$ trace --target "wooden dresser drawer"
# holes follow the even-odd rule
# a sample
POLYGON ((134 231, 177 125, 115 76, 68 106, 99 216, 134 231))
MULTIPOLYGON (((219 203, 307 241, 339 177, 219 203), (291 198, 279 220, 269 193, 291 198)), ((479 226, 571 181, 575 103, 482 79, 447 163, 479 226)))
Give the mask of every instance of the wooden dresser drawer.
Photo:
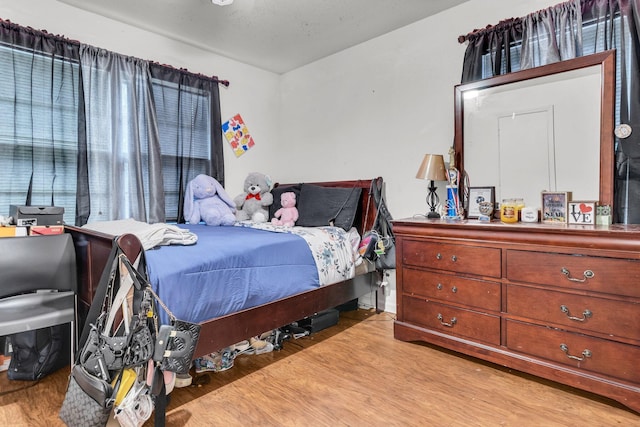
POLYGON ((483 309, 499 312, 501 308, 501 287, 500 283, 468 278, 464 278, 449 274, 431 272, 409 268, 403 268, 403 290, 404 294, 416 295, 483 309))
POLYGON ((403 245, 402 258, 402 264, 429 268, 461 273, 465 273, 497 278, 501 278, 501 250, 497 248, 481 247, 433 242, 406 240, 403 245))
POLYGON ((640 261, 610 258, 514 250, 507 250, 506 268, 507 279, 511 281, 549 285, 578 290, 582 290, 620 295, 640 297, 640 261))
POLYGON ((583 330, 588 333, 592 331, 608 335, 612 338, 622 337, 634 340, 640 340, 640 304, 629 301, 618 301, 588 296, 584 296, 514 285, 507 285, 506 312, 512 315, 526 317, 555 324, 564 325, 583 330))
POLYGON ((613 399, 640 413, 640 224, 614 224, 608 227, 559 226, 537 223, 502 224, 494 221, 411 219, 393 221, 397 250, 397 319, 394 325, 394 337, 406 341, 422 341, 591 392, 613 399))
POLYGON ((403 318, 405 322, 420 325, 427 328, 440 331, 444 333, 460 336, 496 345, 500 345, 500 317, 469 310, 461 309, 427 300, 403 296, 403 318))
POLYGON ((507 320, 506 325, 506 345, 512 350, 559 363, 568 366, 633 382, 640 382, 640 369, 638 369, 638 360, 640 360, 640 347, 625 344, 568 332, 507 320))

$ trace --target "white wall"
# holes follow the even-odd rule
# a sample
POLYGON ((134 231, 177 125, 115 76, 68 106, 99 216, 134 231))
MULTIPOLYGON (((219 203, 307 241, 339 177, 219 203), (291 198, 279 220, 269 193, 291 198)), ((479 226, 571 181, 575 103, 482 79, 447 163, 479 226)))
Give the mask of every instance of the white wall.
MULTIPOLYGON (((420 160, 425 153, 446 153, 453 142, 453 88, 460 80, 465 45, 457 43, 457 36, 513 16, 520 16, 562 2, 558 0, 471 0, 454 8, 280 76, 276 74, 262 70, 51 0, 0 0, 0 17, 21 25, 41 29, 123 54, 186 68, 193 72, 218 76, 231 82, 230 88, 220 87, 223 121, 238 113, 242 114, 258 145, 238 159, 225 145, 226 187, 232 197, 241 192, 242 182, 248 172, 257 171, 268 173, 277 181, 284 182, 383 177, 387 183, 387 200, 392 213, 396 219, 426 212, 427 182, 414 179, 420 160)), ((383 305, 386 310, 395 312, 395 296, 392 290, 383 305)), ((395 289, 395 280, 390 276, 391 290, 395 289)))
POLYGON ((460 82, 463 58, 466 45, 457 43, 458 36, 504 19, 525 14, 558 3, 554 0, 472 0, 459 6, 283 75, 281 82, 281 138, 277 149, 293 153, 294 164, 280 163, 282 181, 296 180, 301 176, 307 179, 332 179, 383 176, 387 184, 387 198, 394 217, 407 217, 426 211, 427 182, 414 179, 424 153, 438 153, 446 155, 453 142, 454 108, 454 86, 460 82))
MULTIPOLYGON (((520 16, 561 2, 556 0, 471 0, 454 8, 316 62, 283 75, 281 82, 281 136, 277 150, 292 153, 293 162, 279 161, 280 181, 319 180, 383 176, 387 184, 386 193, 389 208, 395 218, 403 218, 426 212, 427 182, 414 178, 422 158, 425 153, 447 154, 454 138, 454 86, 459 83, 466 44, 458 44, 458 36, 508 18, 520 16)), ((390 292, 380 304, 386 311, 395 312, 395 278, 393 274, 389 277, 390 292)), ((376 300, 368 297, 361 300, 361 304, 376 300)))

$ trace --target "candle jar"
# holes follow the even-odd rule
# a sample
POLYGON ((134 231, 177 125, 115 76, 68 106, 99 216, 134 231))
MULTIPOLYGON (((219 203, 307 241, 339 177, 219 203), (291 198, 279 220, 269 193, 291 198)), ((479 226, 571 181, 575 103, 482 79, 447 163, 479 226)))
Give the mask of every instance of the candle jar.
POLYGON ((518 211, 515 199, 503 199, 500 208, 500 218, 501 222, 506 223, 516 223, 518 220, 518 211))

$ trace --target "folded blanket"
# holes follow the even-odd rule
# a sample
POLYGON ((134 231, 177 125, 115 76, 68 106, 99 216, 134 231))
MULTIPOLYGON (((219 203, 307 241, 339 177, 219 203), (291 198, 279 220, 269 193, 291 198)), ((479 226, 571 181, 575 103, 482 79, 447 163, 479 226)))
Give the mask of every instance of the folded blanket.
POLYGON ((163 223, 149 224, 131 219, 124 219, 126 220, 100 221, 86 224, 82 227, 92 230, 116 236, 128 233, 135 235, 141 242, 144 249, 147 250, 157 246, 174 245, 194 245, 197 241, 197 235, 187 230, 174 225, 163 223))

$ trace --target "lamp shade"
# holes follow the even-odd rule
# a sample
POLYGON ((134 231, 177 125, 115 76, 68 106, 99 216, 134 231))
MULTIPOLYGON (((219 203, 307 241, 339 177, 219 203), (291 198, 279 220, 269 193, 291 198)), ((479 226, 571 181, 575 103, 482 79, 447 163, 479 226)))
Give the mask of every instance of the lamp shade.
POLYGON ((426 154, 423 159, 419 169, 415 178, 436 181, 447 181, 447 175, 443 155, 426 154))

